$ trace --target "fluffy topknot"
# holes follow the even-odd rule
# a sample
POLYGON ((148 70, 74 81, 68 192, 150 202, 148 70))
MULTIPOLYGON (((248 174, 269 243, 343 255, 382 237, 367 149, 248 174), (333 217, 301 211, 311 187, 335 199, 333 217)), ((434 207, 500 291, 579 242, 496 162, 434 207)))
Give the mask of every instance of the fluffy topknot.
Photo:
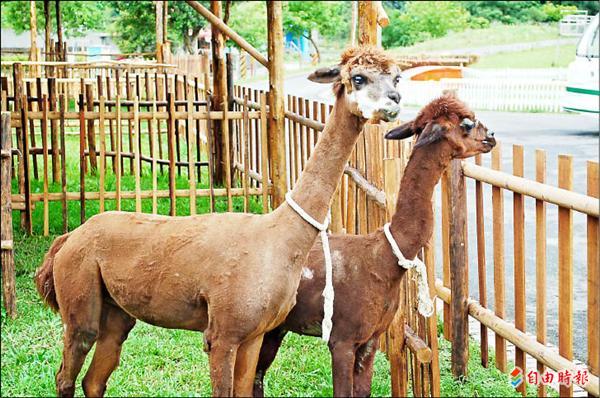
POLYGON ((459 121, 465 118, 475 119, 475 115, 467 106, 464 102, 457 98, 455 94, 451 92, 447 92, 432 101, 421 110, 413 122, 413 128, 417 130, 423 130, 428 123, 441 117, 446 117, 454 122, 459 121))
POLYGON ((349 87, 350 72, 355 68, 359 67, 367 70, 371 70, 380 73, 391 73, 392 69, 397 65, 396 61, 389 55, 381 49, 375 46, 368 45, 360 46, 347 48, 341 55, 340 64, 341 68, 340 73, 341 80, 334 83, 333 88, 334 93, 338 98, 343 92, 343 88, 346 83, 349 87))

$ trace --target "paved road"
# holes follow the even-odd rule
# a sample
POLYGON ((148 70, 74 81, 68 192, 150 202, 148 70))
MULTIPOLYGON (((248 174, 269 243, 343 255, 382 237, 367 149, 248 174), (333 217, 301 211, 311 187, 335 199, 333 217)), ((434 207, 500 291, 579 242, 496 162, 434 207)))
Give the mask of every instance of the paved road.
MULTIPOLYGON (((586 193, 586 161, 591 160, 598 161, 599 141, 599 131, 598 118, 575 114, 502 112, 478 111, 476 116, 495 133, 503 148, 503 170, 512 171, 512 144, 524 145, 525 166, 525 178, 535 179, 534 149, 544 149, 547 154, 547 183, 557 185, 557 158, 560 153, 573 155, 574 190, 580 193, 586 193)), ((576 358, 586 361, 587 333, 577 333, 586 329, 587 272, 586 239, 586 217, 574 213, 574 329, 576 334, 574 351, 576 358)), ((558 296, 557 247, 557 206, 547 205, 547 299, 548 335, 551 343, 557 345, 558 296)), ((535 200, 526 197, 526 260, 527 330, 535 332, 535 200)), ((507 314, 509 320, 514 320, 513 309, 514 287, 513 262, 512 194, 505 192, 505 255, 507 314)), ((329 86, 313 83, 306 79, 307 74, 286 79, 284 89, 285 93, 331 103, 333 99, 329 86)), ((490 186, 484 186, 484 194, 487 270, 486 275, 488 290, 488 302, 493 309, 493 282, 491 191, 490 186)), ((476 243, 474 223, 474 185, 471 181, 468 186, 469 231, 470 291, 473 297, 478 298, 477 284, 476 243)), ((418 113, 418 108, 404 108, 399 117, 403 120, 410 120, 418 113)), ((266 89, 265 81, 252 84, 256 88, 266 89)), ((438 225, 437 242, 441 241, 441 232, 438 225)), ((489 155, 484 160, 484 165, 489 165, 489 155)), ((436 257, 441 259, 441 250, 436 257)))

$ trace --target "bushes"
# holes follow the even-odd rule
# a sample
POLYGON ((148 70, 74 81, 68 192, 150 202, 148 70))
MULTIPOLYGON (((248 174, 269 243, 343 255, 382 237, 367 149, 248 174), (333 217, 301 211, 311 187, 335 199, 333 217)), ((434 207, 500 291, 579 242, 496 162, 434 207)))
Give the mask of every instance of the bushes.
POLYGON ((469 27, 470 14, 457 2, 440 1, 428 2, 415 2, 407 2, 403 12, 396 10, 391 10, 387 13, 390 19, 390 24, 382 33, 382 43, 385 48, 397 46, 408 46, 418 42, 433 38, 441 37, 445 35, 450 31, 460 31, 469 27))

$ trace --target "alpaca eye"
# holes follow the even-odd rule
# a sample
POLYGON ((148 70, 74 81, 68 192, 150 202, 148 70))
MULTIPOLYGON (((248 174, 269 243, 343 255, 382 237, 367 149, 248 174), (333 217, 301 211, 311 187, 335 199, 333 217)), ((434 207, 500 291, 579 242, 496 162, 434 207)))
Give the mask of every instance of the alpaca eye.
POLYGON ((396 85, 400 82, 401 78, 401 76, 396 76, 394 79, 394 85, 396 85))
POLYGON ((362 85, 366 82, 366 78, 360 75, 357 75, 353 77, 352 80, 356 86, 360 86, 362 85))
POLYGON ((475 126, 475 123, 471 120, 468 118, 464 118, 461 123, 460 125, 468 132, 475 126))

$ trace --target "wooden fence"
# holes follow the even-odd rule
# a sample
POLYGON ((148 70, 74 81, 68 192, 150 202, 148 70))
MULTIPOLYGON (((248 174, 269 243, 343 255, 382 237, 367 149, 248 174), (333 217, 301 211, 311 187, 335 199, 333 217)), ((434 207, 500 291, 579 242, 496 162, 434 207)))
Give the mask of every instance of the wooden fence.
MULTIPOLYGON (((42 207, 43 233, 49 234, 51 202, 59 202, 63 231, 86 220, 88 204, 98 202, 98 211, 121 207, 126 200, 137 211, 158 212, 158 201, 168 197, 168 214, 177 215, 177 198, 183 198, 193 215, 200 200, 208 200, 209 211, 214 211, 217 199, 221 199, 222 209, 233 210, 233 197, 244 197, 238 211, 249 211, 254 200, 267 212, 271 170, 267 130, 266 93, 235 86, 232 97, 222 99, 231 103, 230 110, 214 111, 206 89, 208 77, 191 79, 167 73, 136 74, 122 85, 123 76, 80 80, 77 95, 67 89, 60 92, 57 78, 39 79, 24 82, 16 66, 12 80, 2 79, 2 110, 11 111, 11 137, 17 145, 10 153, 19 191, 11 195, 14 210, 20 210, 23 228, 32 231, 31 215, 37 205, 42 207), (211 140, 212 122, 223 121, 227 172, 224 187, 215 187, 211 178, 215 148, 211 140), (74 224, 68 221, 69 202, 79 202, 79 216, 74 224), (78 168, 76 181, 67 181, 69 163, 78 168), (89 177, 95 173, 99 176, 97 186, 89 177), (125 190, 123 179, 133 179, 125 190), (159 188, 159 180, 168 185, 166 189, 159 188)), ((496 365, 507 372, 505 345, 507 341, 517 346, 515 363, 521 367, 527 354, 537 359, 541 367, 573 370, 573 268, 572 211, 588 215, 588 359, 589 381, 583 388, 597 396, 598 356, 598 208, 598 163, 590 162, 588 195, 573 194, 569 156, 560 158, 559 188, 545 184, 543 152, 538 153, 538 182, 522 179, 523 148, 514 149, 514 175, 500 172, 500 146, 492 154, 492 169, 477 164, 456 162, 441 183, 441 201, 435 200, 437 230, 441 229, 441 243, 432 242, 423 252, 432 296, 436 294, 444 301, 444 336, 453 342, 453 372, 466 372, 468 315, 482 323, 482 359, 487 367, 487 327, 496 333, 496 365), (545 260, 546 202, 558 205, 560 299, 559 304, 559 351, 546 347, 545 260), (537 339, 525 335, 524 310, 525 275, 523 237, 524 200, 528 195, 536 200, 536 277, 537 339), (465 245, 459 235, 468 229, 468 218, 451 210, 453 202, 467 197, 464 179, 475 180, 476 224, 480 301, 469 298, 465 245), (515 280, 515 323, 506 321, 504 274, 504 189, 514 192, 515 280), (488 290, 485 283, 485 237, 483 183, 492 185, 494 287, 488 290), (494 291, 494 313, 487 309, 486 296, 494 291), (443 280, 435 281, 436 269, 442 268, 443 280), (436 246, 442 247, 442 256, 436 260, 436 246), (452 275, 462 275, 464 279, 453 279, 452 275)), ((400 178, 410 152, 410 142, 385 142, 382 137, 389 126, 367 125, 352 155, 332 204, 332 231, 365 234, 382 227, 393 211, 400 178)), ((415 303, 415 286, 411 278, 405 278, 400 300, 406 311, 398 313, 380 346, 391 360, 393 395, 406 395, 410 384, 414 395, 438 396, 440 387, 436 316, 425 320, 409 303, 415 303)), ((285 128, 288 187, 292 189, 314 147, 330 110, 327 105, 297 97, 288 97, 285 128)), ((8 135, 3 128, 3 143, 8 135)), ((565 386, 560 392, 570 393, 565 386)))

